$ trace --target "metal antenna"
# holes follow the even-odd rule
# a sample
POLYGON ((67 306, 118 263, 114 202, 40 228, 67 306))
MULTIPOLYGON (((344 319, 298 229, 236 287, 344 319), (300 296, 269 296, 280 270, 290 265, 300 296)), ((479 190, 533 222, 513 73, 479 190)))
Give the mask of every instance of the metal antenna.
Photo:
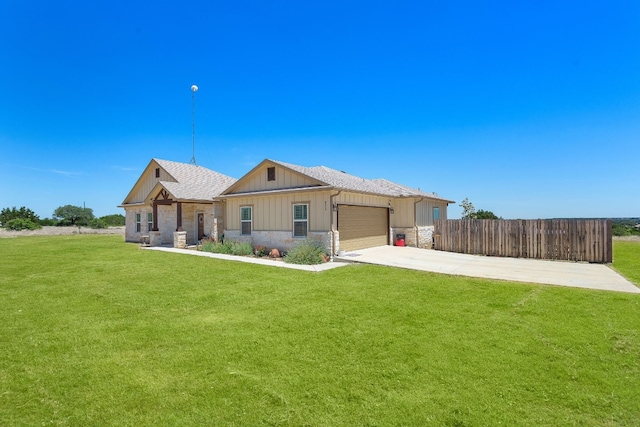
POLYGON ((192 157, 189 163, 197 166, 196 160, 195 157, 195 94, 198 90, 198 86, 194 85, 191 86, 192 96, 192 157))

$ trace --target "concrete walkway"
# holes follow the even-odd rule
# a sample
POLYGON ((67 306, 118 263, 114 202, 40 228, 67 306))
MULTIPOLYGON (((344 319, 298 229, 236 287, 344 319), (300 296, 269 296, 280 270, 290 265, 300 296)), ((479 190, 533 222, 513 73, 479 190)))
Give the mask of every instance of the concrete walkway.
POLYGON ((184 254, 225 260, 230 261, 243 262, 268 266, 301 270, 314 272, 318 272, 349 265, 349 262, 332 262, 316 265, 301 265, 286 263, 279 260, 260 258, 256 258, 232 255, 211 253, 212 252, 204 252, 193 249, 181 249, 169 247, 156 246, 154 247, 140 247, 142 249, 184 254))
POLYGON ((640 293, 640 289, 606 265, 557 261, 493 257, 470 255, 408 247, 382 246, 345 253, 336 259, 434 272, 448 274, 523 282, 575 287, 634 293, 640 293))
POLYGON ((455 275, 564 286, 634 293, 640 293, 640 289, 606 265, 596 264, 509 258, 488 257, 406 247, 382 246, 345 253, 342 257, 335 257, 333 262, 317 265, 297 265, 269 259, 245 257, 197 251, 192 249, 179 249, 167 247, 146 247, 142 249, 185 254, 276 267, 318 272, 348 265, 353 262, 381 265, 455 275))

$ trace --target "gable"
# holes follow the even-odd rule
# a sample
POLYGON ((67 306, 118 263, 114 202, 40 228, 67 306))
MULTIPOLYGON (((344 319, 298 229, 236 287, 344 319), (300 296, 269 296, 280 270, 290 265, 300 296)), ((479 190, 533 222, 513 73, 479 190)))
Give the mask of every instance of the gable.
POLYGON ((176 182, 176 179, 163 168, 158 163, 155 159, 152 159, 143 172, 125 199, 122 204, 132 204, 144 202, 159 181, 172 182, 176 182))
POLYGON ((204 167, 195 165, 158 159, 153 158, 121 205, 127 205, 141 203, 157 194, 156 187, 161 186, 170 192, 177 201, 187 201, 210 202, 224 190, 236 181, 235 179, 204 167))
POLYGON ((314 187, 319 187, 326 184, 301 173, 267 160, 265 160, 230 187, 224 194, 235 194, 259 192, 314 187))

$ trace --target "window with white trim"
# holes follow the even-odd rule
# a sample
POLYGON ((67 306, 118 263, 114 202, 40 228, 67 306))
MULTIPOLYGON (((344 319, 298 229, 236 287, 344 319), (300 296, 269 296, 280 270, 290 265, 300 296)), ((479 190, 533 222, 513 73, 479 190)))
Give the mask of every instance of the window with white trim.
POLYGON ((141 230, 141 215, 140 213, 136 213, 135 216, 136 231, 138 234, 141 230))
POLYGON ((147 231, 152 231, 153 227, 153 214, 154 213, 150 212, 148 213, 147 214, 147 231))
POLYGON ((246 207, 241 207, 241 213, 240 211, 241 221, 241 235, 251 235, 252 225, 252 207, 248 206, 246 207))
POLYGON ((306 237, 308 232, 308 204, 293 204, 293 237, 306 237))
POLYGON ((433 210, 433 219, 436 220, 440 219, 439 216, 439 207, 434 207, 433 210))

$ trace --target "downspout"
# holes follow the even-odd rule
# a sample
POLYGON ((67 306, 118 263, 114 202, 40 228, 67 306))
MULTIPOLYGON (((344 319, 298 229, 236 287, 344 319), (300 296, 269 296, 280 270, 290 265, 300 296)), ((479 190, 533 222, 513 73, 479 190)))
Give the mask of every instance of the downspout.
MULTIPOLYGON (((333 203, 334 198, 340 194, 342 190, 341 190, 336 193, 337 194, 330 195, 330 210, 331 214, 330 218, 331 218, 330 222, 331 236, 331 248, 330 261, 332 262, 334 261, 335 247, 335 241, 334 218, 334 209, 333 211, 334 201, 333 203)), ((336 207, 336 213, 337 211, 337 205, 336 207)))
POLYGON ((222 205, 222 228, 220 231, 220 221, 217 221, 216 226, 216 241, 223 243, 224 243, 224 232, 227 225, 227 199, 219 199, 222 205))
POLYGON ((414 222, 415 236, 416 248, 419 248, 419 232, 417 224, 417 204, 424 200, 424 197, 421 197, 418 201, 414 202, 414 222))

